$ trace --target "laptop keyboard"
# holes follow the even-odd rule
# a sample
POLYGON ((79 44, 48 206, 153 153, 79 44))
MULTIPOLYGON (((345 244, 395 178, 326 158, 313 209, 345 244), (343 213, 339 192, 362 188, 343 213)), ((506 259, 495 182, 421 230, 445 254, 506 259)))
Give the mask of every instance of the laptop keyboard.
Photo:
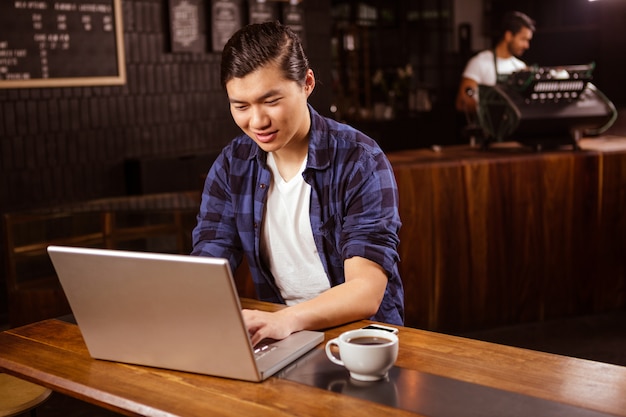
POLYGON ((258 360, 269 353, 277 349, 279 347, 278 346, 270 344, 263 344, 265 345, 260 345, 255 348, 254 353, 255 359, 258 360))

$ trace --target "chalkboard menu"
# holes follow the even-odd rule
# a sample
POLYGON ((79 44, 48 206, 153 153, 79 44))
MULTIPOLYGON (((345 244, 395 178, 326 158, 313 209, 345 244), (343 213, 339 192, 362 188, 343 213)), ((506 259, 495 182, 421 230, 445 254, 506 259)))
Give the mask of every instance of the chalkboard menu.
POLYGON ((126 80, 122 33, 121 0, 61 0, 57 1, 27 0, 0 0, 0 88, 51 87, 93 85, 124 84, 126 80))
POLYGON ((200 53, 205 52, 206 44, 206 25, 204 3, 200 0, 169 0, 171 42, 172 52, 187 52, 200 53))
POLYGON ((221 52, 229 39, 243 25, 242 0, 211 0, 211 14, 212 36, 212 50, 215 52, 221 52))

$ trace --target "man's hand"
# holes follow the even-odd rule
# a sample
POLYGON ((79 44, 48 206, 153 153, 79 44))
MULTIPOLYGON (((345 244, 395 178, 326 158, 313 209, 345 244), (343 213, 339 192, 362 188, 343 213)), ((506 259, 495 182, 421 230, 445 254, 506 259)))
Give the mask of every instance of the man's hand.
POLYGON ((463 78, 460 84, 459 89, 456 100, 456 107, 458 111, 468 114, 472 114, 476 113, 477 109, 477 99, 476 95, 478 90, 478 84, 474 80, 467 78, 463 78))
POLYGON ((244 309, 242 312, 245 324, 248 330, 253 347, 262 340, 267 338, 279 340, 284 339, 292 333, 290 321, 288 317, 280 312, 266 312, 258 310, 254 310, 244 309))

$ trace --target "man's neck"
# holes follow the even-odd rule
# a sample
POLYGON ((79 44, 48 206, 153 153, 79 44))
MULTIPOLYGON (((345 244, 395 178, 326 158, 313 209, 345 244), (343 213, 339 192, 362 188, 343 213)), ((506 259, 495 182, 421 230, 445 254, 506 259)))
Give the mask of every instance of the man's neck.
POLYGON ((273 153, 274 160, 279 171, 284 180, 288 181, 294 177, 299 171, 308 153, 308 139, 300 143, 298 147, 289 147, 281 149, 278 151, 273 153))
POLYGON ((507 45, 506 42, 502 41, 496 45, 495 52, 497 58, 506 59, 513 57, 509 50, 507 45))

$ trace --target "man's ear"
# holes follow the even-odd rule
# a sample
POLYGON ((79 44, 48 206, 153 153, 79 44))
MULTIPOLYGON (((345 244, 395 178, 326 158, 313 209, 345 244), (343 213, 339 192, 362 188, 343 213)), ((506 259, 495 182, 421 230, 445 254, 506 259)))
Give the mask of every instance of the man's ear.
POLYGON ((305 83, 304 87, 308 97, 311 94, 315 87, 315 82, 316 84, 315 77, 313 72, 310 68, 307 72, 305 79, 305 83))

